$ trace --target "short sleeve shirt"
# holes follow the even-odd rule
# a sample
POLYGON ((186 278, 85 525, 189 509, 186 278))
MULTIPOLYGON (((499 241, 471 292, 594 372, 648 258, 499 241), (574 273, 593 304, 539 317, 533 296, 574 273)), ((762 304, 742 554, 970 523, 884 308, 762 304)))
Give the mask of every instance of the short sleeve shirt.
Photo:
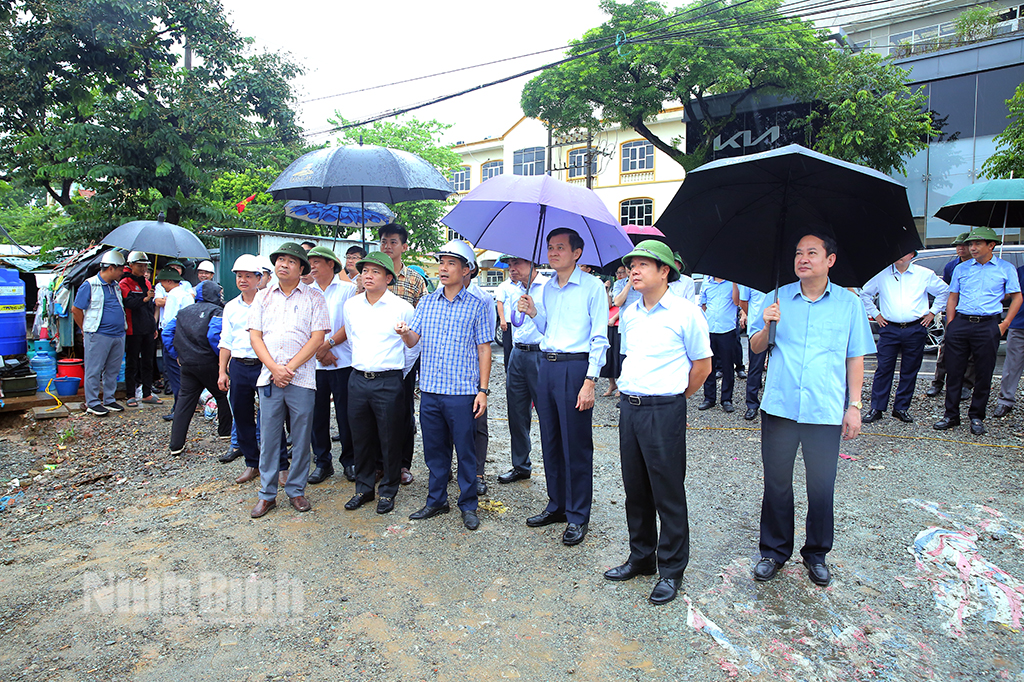
POLYGON ((442 286, 421 300, 410 325, 411 330, 420 335, 420 387, 425 392, 447 395, 475 395, 480 384, 480 370, 477 346, 493 341, 494 329, 491 325, 489 312, 482 301, 465 289, 460 290, 453 300, 447 300, 442 286))
MULTIPOLYGON (((262 332, 262 339, 274 361, 280 364, 285 364, 295 357, 316 331, 330 332, 331 324, 324 296, 319 290, 300 282, 287 297, 277 283, 259 292, 250 310, 249 329, 262 332)), ((315 358, 311 357, 297 369, 291 383, 302 388, 316 389, 315 368, 315 358)), ((258 387, 271 384, 271 372, 265 365, 257 382, 258 387)))

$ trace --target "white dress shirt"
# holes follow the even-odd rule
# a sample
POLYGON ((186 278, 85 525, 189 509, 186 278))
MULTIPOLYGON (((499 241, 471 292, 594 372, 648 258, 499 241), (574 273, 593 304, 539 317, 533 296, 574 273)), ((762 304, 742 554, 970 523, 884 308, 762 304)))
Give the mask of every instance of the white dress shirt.
POLYGON ((170 321, 175 319, 179 310, 194 303, 193 292, 179 285, 170 291, 165 293, 166 302, 161 311, 160 328, 163 329, 170 321))
MULTIPOLYGON (((339 329, 345 326, 343 309, 346 301, 355 294, 356 286, 349 282, 342 282, 336 275, 323 291, 315 281, 311 286, 322 292, 326 301, 332 329, 327 335, 328 338, 337 333, 339 329)), ((345 343, 334 346, 331 350, 336 359, 334 365, 323 365, 318 359, 316 363, 316 370, 334 370, 343 368, 351 365, 351 344, 347 338, 345 343)))
POLYGON ((248 330, 248 325, 251 304, 246 304, 240 294, 226 304, 222 316, 222 326, 219 347, 231 351, 231 358, 241 358, 256 359, 257 356, 251 345, 251 336, 248 330))
POLYGON ((689 300, 667 292, 649 311, 641 300, 622 309, 620 316, 620 325, 628 330, 622 352, 625 356, 618 383, 619 390, 626 395, 668 396, 684 394, 688 387, 688 375, 694 361, 712 356, 708 324, 701 310, 689 300))
POLYGON ((669 284, 669 290, 678 296, 697 304, 697 296, 694 281, 691 277, 681 274, 678 280, 669 284))
POLYGON ((930 269, 911 263, 903 274, 892 264, 867 281, 859 295, 869 317, 876 317, 880 312, 886 321, 897 323, 907 323, 917 321, 929 312, 939 315, 945 308, 949 293, 949 286, 930 269), (928 295, 934 296, 934 301, 929 308, 928 295), (876 295, 878 299, 878 307, 874 302, 876 295))
MULTIPOLYGON (((513 325, 512 321, 514 312, 518 310, 518 301, 526 292, 525 288, 522 283, 514 283, 507 292, 507 297, 503 303, 505 307, 505 316, 512 334, 513 342, 518 344, 533 345, 539 345, 543 339, 543 335, 537 327, 533 318, 524 314, 516 313, 516 319, 523 318, 522 323, 518 326, 513 325)), ((548 278, 537 276, 530 287, 530 294, 539 310, 543 303, 544 285, 548 278)))
POLYGON ((372 306, 367 300, 365 292, 351 297, 345 303, 343 312, 347 337, 351 341, 352 355, 352 367, 363 372, 373 372, 406 369, 406 343, 395 331, 396 324, 401 320, 411 323, 414 313, 413 306, 389 291, 385 291, 379 300, 372 306))

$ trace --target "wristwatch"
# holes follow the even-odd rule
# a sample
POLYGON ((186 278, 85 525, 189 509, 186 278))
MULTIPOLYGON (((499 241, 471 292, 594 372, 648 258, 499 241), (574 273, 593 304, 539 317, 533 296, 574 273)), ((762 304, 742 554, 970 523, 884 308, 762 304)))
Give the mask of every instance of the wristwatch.
POLYGON ((853 407, 859 410, 863 409, 863 402, 861 401, 852 401, 849 403, 850 407, 853 407))
POLYGON ((598 377, 596 376, 587 376, 586 379, 589 380, 590 380, 596 384, 598 379, 598 377))
POLYGON ((336 343, 333 337, 328 337, 328 342, 331 347, 337 346, 336 345, 336 343))
POLYGON ((491 389, 487 388, 478 387, 478 392, 484 394, 485 396, 489 396, 490 394, 490 390, 491 389))

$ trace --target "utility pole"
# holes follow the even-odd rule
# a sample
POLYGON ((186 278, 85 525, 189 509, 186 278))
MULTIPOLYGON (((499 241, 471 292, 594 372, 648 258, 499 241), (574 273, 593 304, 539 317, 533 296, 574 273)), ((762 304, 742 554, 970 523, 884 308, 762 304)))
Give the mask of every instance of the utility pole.
POLYGON ((585 154, 586 172, 586 186, 588 189, 592 189, 593 176, 592 169, 593 150, 592 149, 592 131, 588 126, 587 133, 587 145, 585 154))

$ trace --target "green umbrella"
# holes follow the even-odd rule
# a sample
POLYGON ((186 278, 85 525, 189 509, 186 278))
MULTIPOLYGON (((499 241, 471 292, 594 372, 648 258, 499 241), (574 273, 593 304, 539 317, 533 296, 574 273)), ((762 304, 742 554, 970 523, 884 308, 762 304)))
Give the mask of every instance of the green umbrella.
POLYGON ((1004 242, 1006 227, 1024 228, 1024 179, 1001 179, 975 183, 962 189, 955 194, 936 212, 935 216, 952 224, 997 228, 1002 227, 1004 242))

